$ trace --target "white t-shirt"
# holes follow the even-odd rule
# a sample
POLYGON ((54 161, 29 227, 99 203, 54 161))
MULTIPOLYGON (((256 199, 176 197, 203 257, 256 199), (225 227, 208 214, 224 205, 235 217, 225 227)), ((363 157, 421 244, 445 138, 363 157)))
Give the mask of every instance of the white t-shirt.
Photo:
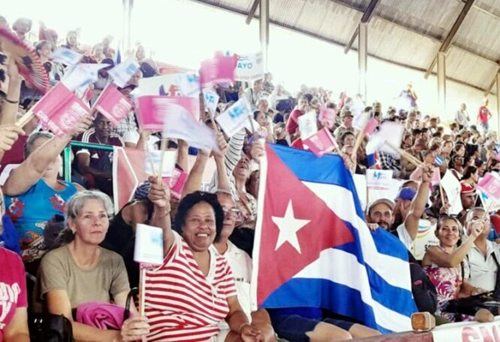
POLYGON ((498 250, 498 245, 490 241, 486 241, 486 245, 487 249, 486 253, 487 257, 485 258, 482 252, 474 245, 469 251, 466 258, 464 260, 464 279, 467 279, 468 283, 475 287, 479 287, 488 291, 492 291, 495 289, 498 266, 494 258, 494 253, 500 254, 498 250))
MULTIPOLYGON (((244 251, 235 246, 232 242, 228 241, 228 249, 223 255, 232 270, 237 292, 237 297, 241 307, 247 316, 248 320, 251 321, 251 316, 252 306, 250 294, 251 294, 251 290, 250 285, 252 273, 252 261, 248 254, 244 251)), ((222 330, 230 328, 224 320, 223 320, 219 326, 222 330)), ((212 247, 216 251, 215 247, 212 247)))
POLYGON ((411 238, 410 234, 408 232, 403 222, 403 224, 399 225, 396 230, 397 230, 398 236, 400 240, 413 255, 415 252, 415 240, 411 238))
MULTIPOLYGON (((138 132, 136 131, 129 131, 125 133, 124 134, 122 138, 125 144, 126 143, 132 143, 137 144, 139 140, 140 136, 138 132)), ((152 135, 151 134, 148 140, 148 148, 151 150, 155 150, 157 149, 155 144, 161 140, 157 137, 152 135)))

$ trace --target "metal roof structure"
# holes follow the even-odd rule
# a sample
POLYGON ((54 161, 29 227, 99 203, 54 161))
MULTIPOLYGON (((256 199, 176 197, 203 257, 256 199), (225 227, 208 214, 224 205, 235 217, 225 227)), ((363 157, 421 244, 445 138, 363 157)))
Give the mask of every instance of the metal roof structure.
MULTIPOLYGON (((436 71, 435 62, 438 51, 447 52, 446 65, 446 78, 489 92, 496 92, 495 80, 500 68, 500 0, 270 0, 270 23, 294 30, 347 48, 356 49, 355 39, 359 23, 369 21, 368 32, 368 55, 372 57, 421 71, 425 74, 436 71)), ((248 20, 259 13, 256 10, 259 0, 192 0, 248 16, 248 20)))

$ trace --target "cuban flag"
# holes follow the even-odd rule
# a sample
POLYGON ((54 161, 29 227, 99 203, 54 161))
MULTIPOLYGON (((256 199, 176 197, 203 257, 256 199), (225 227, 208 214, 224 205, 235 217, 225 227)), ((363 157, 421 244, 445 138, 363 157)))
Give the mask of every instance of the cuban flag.
POLYGON ((412 295, 407 250, 396 237, 382 229, 372 232, 367 227, 352 177, 339 156, 329 154, 320 159, 310 152, 277 145, 266 145, 266 154, 261 163, 258 215, 253 259, 254 267, 252 286, 254 306, 264 308, 322 308, 350 317, 384 333, 411 330, 411 316, 416 310, 412 295))

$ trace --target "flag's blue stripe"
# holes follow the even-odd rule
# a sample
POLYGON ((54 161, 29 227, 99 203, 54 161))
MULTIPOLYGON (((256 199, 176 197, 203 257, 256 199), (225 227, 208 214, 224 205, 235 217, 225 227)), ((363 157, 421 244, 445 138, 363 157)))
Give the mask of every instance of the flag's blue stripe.
POLYGON ((352 318, 378 330, 384 333, 389 333, 390 331, 376 324, 372 307, 362 301, 361 294, 357 291, 344 285, 323 279, 293 278, 271 294, 262 305, 263 308, 297 308, 302 307, 327 309, 338 314, 352 318))
MULTIPOLYGON (((325 155, 321 158, 316 157, 312 152, 288 147, 280 145, 270 144, 270 146, 276 154, 284 163, 296 176, 299 180, 314 183, 321 183, 335 185, 342 187, 348 190, 355 189, 355 184, 349 171, 345 168, 343 160, 340 156, 331 154, 325 155)), ((363 212, 360 205, 357 205, 356 209, 358 216, 363 217, 363 212)), ((354 203, 360 203, 356 190, 353 194, 354 203)))
MULTIPOLYGON (((387 281, 368 265, 365 262, 360 246, 356 241, 361 240, 357 230, 353 228, 349 222, 343 221, 354 236, 354 241, 335 248, 348 252, 356 257, 359 263, 365 265, 369 279, 372 296, 373 299, 387 308, 409 317, 417 310, 410 290, 392 286, 387 281), (397 302, 393 298, 398 298, 397 302)), ((380 228, 372 234, 375 244, 379 253, 387 255, 401 260, 408 261, 408 252, 406 248, 396 236, 380 228)))

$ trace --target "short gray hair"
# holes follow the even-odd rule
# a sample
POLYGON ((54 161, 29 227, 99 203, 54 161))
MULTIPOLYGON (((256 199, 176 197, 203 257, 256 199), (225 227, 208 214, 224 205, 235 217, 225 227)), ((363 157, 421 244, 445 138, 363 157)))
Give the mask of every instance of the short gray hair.
POLYGON ((480 212, 483 214, 485 213, 485 209, 481 207, 476 207, 469 209, 469 210, 466 215, 465 222, 466 225, 469 221, 471 221, 474 216, 476 212, 480 212))
POLYGON ((113 205, 111 200, 108 195, 96 190, 87 190, 78 192, 71 197, 67 204, 67 217, 74 219, 78 216, 85 205, 89 200, 97 200, 101 201, 109 218, 113 217, 113 205))
POLYGON ((46 131, 42 131, 38 132, 33 132, 28 138, 24 146, 24 158, 26 159, 33 151, 32 149, 34 144, 38 139, 43 138, 50 139, 54 137, 54 134, 51 133, 46 131))

